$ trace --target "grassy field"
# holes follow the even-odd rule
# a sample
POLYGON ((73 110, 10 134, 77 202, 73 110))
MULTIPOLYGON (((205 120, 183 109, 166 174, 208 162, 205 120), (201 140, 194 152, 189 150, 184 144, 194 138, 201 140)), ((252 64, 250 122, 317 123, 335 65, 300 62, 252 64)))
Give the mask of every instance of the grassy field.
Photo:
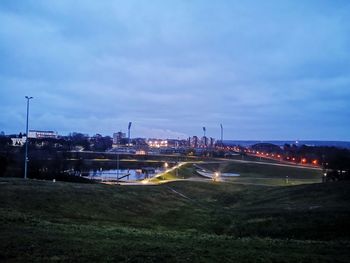
POLYGON ((237 173, 241 175, 238 177, 233 177, 228 180, 238 183, 257 184, 270 185, 293 185, 311 183, 320 183, 322 180, 322 171, 317 169, 294 166, 281 166, 271 163, 257 163, 255 162, 245 163, 237 161, 227 161, 229 162, 224 162, 201 164, 202 167, 208 170, 221 172, 222 173, 237 173))
MULTIPOLYGON (((194 182, 176 182, 154 186, 114 186, 94 184, 82 184, 1 178, 0 183, 0 261, 13 262, 43 261, 144 262, 349 262, 350 254, 350 183, 313 184, 283 187, 256 185, 245 185, 232 183, 194 182)), ((184 168, 189 174, 193 167, 184 168)))

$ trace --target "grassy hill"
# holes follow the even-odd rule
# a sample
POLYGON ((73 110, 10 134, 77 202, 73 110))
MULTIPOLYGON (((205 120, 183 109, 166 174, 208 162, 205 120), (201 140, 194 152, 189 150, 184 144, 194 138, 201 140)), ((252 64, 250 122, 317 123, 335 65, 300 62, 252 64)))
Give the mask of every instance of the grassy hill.
POLYGON ((315 184, 281 187, 246 185, 230 183, 196 182, 176 182, 154 186, 114 186, 94 184, 82 184, 1 178, 0 186, 0 261, 15 262, 42 261, 153 262, 348 262, 350 255, 350 183, 338 183, 315 184))
POLYGON ((239 160, 237 161, 231 160, 231 161, 212 163, 205 163, 201 164, 201 167, 213 171, 217 171, 223 173, 235 173, 240 174, 240 176, 230 178, 230 180, 237 183, 273 185, 294 185, 310 183, 320 183, 322 180, 322 171, 319 169, 288 165, 281 165, 277 163, 261 162, 243 162, 239 160))

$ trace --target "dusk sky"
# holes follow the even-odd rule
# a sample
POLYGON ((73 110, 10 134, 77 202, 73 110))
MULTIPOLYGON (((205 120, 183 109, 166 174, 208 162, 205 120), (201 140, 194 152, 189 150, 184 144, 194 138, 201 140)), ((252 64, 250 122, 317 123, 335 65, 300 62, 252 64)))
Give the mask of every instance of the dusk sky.
POLYGON ((202 135, 202 126, 207 127, 207 135, 218 138, 220 134, 220 122, 224 127, 224 139, 281 140, 285 139, 350 140, 350 1, 320 0, 232 1, 178 0, 76 1, 2 0, 0 6, 0 130, 7 134, 25 132, 26 95, 33 96, 30 106, 30 129, 53 130, 63 135, 73 132, 108 135, 121 130, 125 132, 129 121, 133 122, 131 137, 184 138, 195 135, 202 135))

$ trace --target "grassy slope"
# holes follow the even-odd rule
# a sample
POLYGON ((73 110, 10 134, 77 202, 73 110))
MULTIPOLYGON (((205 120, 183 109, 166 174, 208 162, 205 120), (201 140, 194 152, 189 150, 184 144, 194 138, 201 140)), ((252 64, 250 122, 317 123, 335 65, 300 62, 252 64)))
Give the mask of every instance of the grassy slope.
POLYGON ((349 183, 302 185, 290 187, 270 187, 215 183, 179 182, 155 186, 134 186, 130 187, 47 182, 39 181, 25 181, 17 179, 0 179, 0 261, 29 261, 63 260, 82 261, 173 262, 177 261, 188 262, 278 262, 346 262, 350 255, 349 239, 350 235, 349 183))
POLYGON ((236 173, 240 174, 240 177, 234 177, 229 179, 235 182, 248 183, 268 184, 273 185, 286 185, 286 176, 288 176, 288 184, 293 185, 309 183, 317 183, 322 181, 322 170, 299 168, 301 167, 294 167, 278 166, 271 164, 247 163, 243 163, 232 161, 227 162, 210 164, 206 164, 200 165, 209 170, 222 172, 223 173, 236 173))

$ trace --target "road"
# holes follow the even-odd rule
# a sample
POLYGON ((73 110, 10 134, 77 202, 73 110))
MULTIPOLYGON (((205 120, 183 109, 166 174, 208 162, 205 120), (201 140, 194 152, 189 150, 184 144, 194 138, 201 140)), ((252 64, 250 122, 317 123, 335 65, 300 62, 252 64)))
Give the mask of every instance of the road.
MULTIPOLYGON (((269 165, 283 167, 291 167, 301 169, 320 170, 322 168, 297 165, 276 163, 258 161, 236 160, 218 159, 214 161, 186 162, 182 162, 177 165, 172 167, 161 173, 149 179, 145 179, 141 181, 135 182, 120 182, 116 183, 110 182, 105 182, 108 184, 129 185, 127 186, 138 185, 157 185, 171 182, 180 181, 208 182, 212 182, 214 172, 210 171, 206 171, 206 169, 200 166, 200 164, 221 163, 229 162, 244 163, 248 163, 246 164, 252 163, 256 164, 269 165), (180 168, 181 166, 192 163, 197 169, 198 174, 202 175, 204 178, 193 177, 195 178, 180 179, 162 180, 158 182, 149 180, 160 177, 165 174, 180 168)), ((264 184, 245 182, 231 182, 237 184, 262 185, 268 185, 264 184)), ((225 182, 225 178, 221 177, 216 181, 225 182)), ((234 176, 239 176, 238 174, 234 176)), ((268 179, 267 177, 263 179, 268 179)))

